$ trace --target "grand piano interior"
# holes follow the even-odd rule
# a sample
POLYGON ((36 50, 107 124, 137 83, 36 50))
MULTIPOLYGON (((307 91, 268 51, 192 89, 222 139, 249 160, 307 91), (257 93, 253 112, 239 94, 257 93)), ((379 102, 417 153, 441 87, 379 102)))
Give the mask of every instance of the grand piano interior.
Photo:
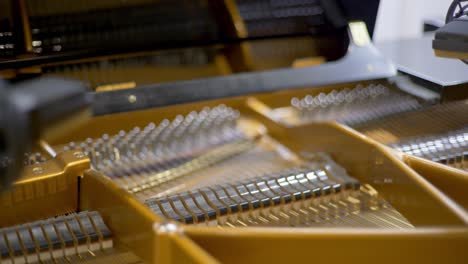
POLYGON ((372 38, 379 4, 379 0, 190 0, 101 0, 1 0, 0 5, 0 73, 3 103, 22 110, 26 119, 5 110, 0 116, 0 150, 3 167, 14 166, 0 186, 0 263, 276 263, 313 261, 339 263, 398 263, 422 262, 465 263, 468 259, 468 197, 468 91, 464 83, 448 89, 434 89, 430 82, 405 73, 375 47, 372 38), (61 98, 72 91, 77 91, 66 99, 61 98))

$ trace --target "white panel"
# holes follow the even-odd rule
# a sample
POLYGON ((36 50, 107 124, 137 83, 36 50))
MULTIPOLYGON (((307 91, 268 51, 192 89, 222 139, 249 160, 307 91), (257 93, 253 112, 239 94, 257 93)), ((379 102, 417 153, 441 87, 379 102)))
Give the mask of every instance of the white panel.
POLYGON ((376 25, 374 36, 374 40, 377 42, 407 38, 414 38, 422 35, 424 19, 440 19, 444 19, 448 8, 452 0, 380 0, 380 5, 376 25))

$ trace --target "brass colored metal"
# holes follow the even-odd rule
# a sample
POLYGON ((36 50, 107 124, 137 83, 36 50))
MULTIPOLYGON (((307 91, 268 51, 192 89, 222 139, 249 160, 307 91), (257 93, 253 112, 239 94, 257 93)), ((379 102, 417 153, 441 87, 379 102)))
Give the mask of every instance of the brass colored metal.
MULTIPOLYGON (((439 191, 396 158, 389 154, 386 149, 369 139, 365 138, 349 129, 335 123, 323 124, 310 124, 287 128, 277 125, 271 120, 267 123, 264 118, 262 122, 269 128, 269 134, 295 154, 323 152, 330 153, 336 161, 348 170, 349 174, 363 183, 368 183, 372 186, 405 217, 415 226, 438 225, 459 225, 465 223, 468 219, 463 210, 456 205, 453 201, 439 191), (359 150, 359 155, 356 155, 355 150, 359 150)), ((121 129, 127 129, 139 124, 143 127, 150 122, 157 122, 158 118, 164 116, 169 117, 192 110, 198 109, 206 103, 186 105, 113 115, 112 118, 106 117, 95 117, 91 124, 100 119, 99 125, 103 128, 97 135, 121 129), (118 128, 113 124, 120 124, 118 128)), ((95 137, 97 130, 89 127, 82 127, 83 134, 80 138, 95 137)), ((242 106, 245 101, 241 98, 224 101, 231 106, 238 106, 243 110, 242 106)), ((61 141, 68 142, 72 140, 61 141)))
POLYGON ((86 156, 77 157, 77 153, 73 152, 63 152, 54 159, 49 160, 39 164, 26 166, 23 171, 23 177, 13 185, 12 189, 0 194, 1 198, 0 203, 2 217, 0 217, 0 227, 2 227, 37 220, 74 211, 78 208, 78 180, 83 175, 83 171, 90 166, 89 160, 86 156))
POLYGON ((335 229, 325 228, 252 228, 220 229, 208 227, 192 226, 184 226, 183 232, 210 254, 223 263, 300 263, 310 259, 322 263, 373 263, 377 262, 385 264, 431 262, 457 263, 468 258, 466 247, 468 240, 468 230, 464 228, 426 228, 391 231, 382 229, 344 228, 335 229))
POLYGON ((219 73, 222 75, 226 75, 232 73, 232 71, 231 67, 228 62, 225 55, 218 54, 220 55, 215 55, 215 59, 214 60, 215 64, 219 70, 219 73))
MULTIPOLYGON (((8 196, 2 196, 0 227, 24 223, 68 212, 97 211, 112 232, 117 253, 96 259, 97 263, 113 262, 121 253, 125 255, 124 259, 152 263, 245 263, 302 261, 311 257, 311 248, 320 253, 313 256, 314 260, 370 263, 382 258, 382 263, 426 261, 440 260, 450 263, 467 258, 466 245, 468 241, 466 201, 465 197, 466 175, 433 163, 399 153, 345 126, 335 123, 318 123, 287 127, 267 115, 271 110, 270 105, 252 96, 174 106, 91 118, 88 122, 71 133, 45 143, 55 147, 70 141, 79 142, 88 138, 96 138, 138 126, 144 127, 151 122, 157 123, 166 118, 171 120, 179 115, 201 110, 206 106, 212 107, 222 103, 240 110, 241 115, 237 127, 254 139, 254 147, 239 155, 196 170, 175 181, 174 185, 161 185, 153 195, 159 197, 166 194, 181 196, 180 192, 186 192, 195 197, 194 189, 251 178, 256 172, 269 174, 299 165, 304 161, 313 160, 318 152, 326 152, 353 178, 359 181, 367 198, 362 200, 375 205, 374 198, 382 199, 399 213, 385 206, 373 209, 371 221, 354 214, 344 218, 334 210, 344 209, 344 205, 334 206, 345 196, 348 206, 356 202, 354 194, 325 196, 314 205, 321 206, 319 213, 328 212, 329 223, 323 222, 326 227, 291 228, 287 221, 280 220, 281 228, 252 227, 240 217, 227 219, 225 227, 196 225, 168 222, 145 206, 139 196, 133 194, 102 173, 89 168, 91 163, 80 150, 59 152, 55 158, 26 167, 24 176, 8 196), (354 228, 335 228, 340 220, 354 228), (234 223, 250 226, 243 228, 227 228, 234 223), (370 221, 365 225, 345 221, 370 221), (56 186, 57 192, 50 192, 50 186, 56 186), (400 224, 388 222, 389 216, 400 224), (378 229, 361 226, 385 226, 378 229), (389 227, 397 227, 403 230, 389 230, 389 227)), ((249 218, 267 216, 273 219, 281 215, 285 219, 301 219, 297 214, 301 208, 295 201, 287 205, 278 205, 269 215, 251 214, 249 218)))
POLYGON ((254 64, 252 51, 250 42, 242 42, 238 44, 226 45, 224 53, 232 68, 233 72, 243 72, 250 71, 254 70, 254 64))
POLYGON ((437 163, 432 162, 428 160, 410 155, 403 155, 403 160, 413 169, 446 194, 455 201, 468 210, 468 198, 466 194, 466 191, 468 187, 468 173, 466 172, 437 163))
POLYGON ((0 70, 0 77, 3 79, 11 79, 15 77, 16 77, 17 73, 17 71, 13 69, 9 69, 5 70, 0 70))
POLYGON ((24 43, 26 50, 29 53, 33 52, 32 41, 31 27, 30 27, 28 10, 26 0, 18 0, 18 5, 20 10, 21 22, 23 27, 23 31, 24 43))
POLYGON ((67 117, 60 120, 46 127, 41 133, 42 139, 48 142, 61 137, 68 134, 68 131, 73 131, 73 129, 81 126, 87 122, 91 115, 91 109, 85 109, 67 117))
POLYGON ((157 263, 205 263, 209 264, 220 263, 196 243, 184 234, 182 233, 182 229, 177 225, 170 223, 163 223, 161 224, 155 224, 153 229, 158 241, 157 246, 154 250, 157 256, 157 263))
POLYGON ((246 27, 237 7, 235 0, 224 0, 224 3, 228 11, 233 24, 236 32, 236 35, 241 38, 246 38, 248 37, 248 33, 246 27))
POLYGON ((408 89, 398 91, 394 84, 376 81, 372 83, 364 83, 357 86, 348 84, 340 86, 325 87, 312 90, 292 91, 287 91, 249 98, 246 103, 258 114, 258 118, 267 125, 271 131, 282 131, 286 127, 300 126, 312 122, 337 121, 350 126, 365 135, 379 142, 403 151, 408 154, 413 154, 460 169, 466 170, 466 163, 467 151, 465 130, 468 123, 466 112, 468 111, 468 104, 466 100, 454 101, 439 104, 421 99, 416 99, 405 92, 419 94, 418 88, 408 89), (351 95, 360 89, 359 95, 351 95), (358 87, 350 90, 343 87, 358 87), (380 93, 379 88, 385 88, 380 93), (358 98, 351 100, 354 96, 358 98))
POLYGON ((322 57, 309 57, 305 58, 300 58, 293 61, 292 67, 297 68, 314 66, 319 65, 325 62, 325 59, 322 57))
MULTIPOLYGON (((226 45, 224 54, 225 53, 226 57, 230 63, 233 70, 237 72, 250 71, 254 69, 254 62, 252 56, 251 44, 247 42, 242 42, 238 44, 226 45)), ((229 17, 227 24, 227 31, 235 36, 240 39, 246 39, 248 36, 248 32, 244 21, 241 16, 236 3, 235 0, 224 0, 222 5, 217 7, 226 12, 229 17), (232 33, 229 31, 233 31, 232 33)))
POLYGON ((95 210, 100 212, 105 222, 109 227, 113 233, 117 244, 122 244, 133 252, 147 263, 156 263, 157 256, 155 250, 158 245, 154 233, 152 232, 154 224, 162 222, 161 218, 154 214, 146 207, 135 199, 135 198, 112 181, 98 172, 91 170, 87 170, 84 174, 81 184, 80 201, 80 208, 86 210, 95 210))
POLYGON ((38 74, 42 73, 42 69, 39 67, 26 67, 28 68, 24 68, 18 69, 18 74, 38 74))
POLYGON ((347 169, 348 173, 359 181, 371 184, 378 192, 415 226, 442 225, 463 225, 468 223, 468 216, 464 210, 444 194, 415 172, 407 167, 404 163, 387 151, 385 147, 347 128, 336 123, 325 123, 321 124, 311 124, 284 129, 273 134, 286 146, 296 153, 311 152, 328 152, 340 164, 347 169), (314 140, 310 140, 310 136, 313 132, 314 140))
POLYGON ((441 57, 457 59, 468 59, 468 53, 466 52, 457 52, 438 50, 434 50, 436 56, 441 57))
POLYGON ((54 157, 57 155, 56 151, 45 141, 40 139, 38 144, 42 151, 43 151, 49 155, 49 156, 54 157))
MULTIPOLYGON (((327 114, 333 104, 341 102, 319 98, 358 86, 384 86, 391 92, 406 95, 390 82, 378 80, 335 85, 314 89, 309 88, 186 104, 94 117, 88 112, 82 112, 45 131, 39 147, 50 156, 48 160, 40 153, 29 159, 22 176, 9 192, 0 193, 0 228, 19 225, 57 216, 61 219, 76 217, 75 213, 97 212, 111 232, 114 248, 94 252, 82 247, 65 260, 70 262, 105 263, 299 263, 307 261, 330 263, 417 263, 421 262, 460 263, 468 258, 468 200, 467 196, 468 176, 464 172, 399 152, 384 145, 399 141, 405 137, 456 129, 468 123, 466 100, 434 108, 418 101, 415 107, 424 109, 405 114, 406 121, 399 122, 397 117, 386 117, 374 124, 355 122, 358 132, 335 122, 320 122, 313 113, 302 113, 291 105, 291 98, 297 97, 309 111, 323 103, 327 114), (306 98, 317 99, 318 104, 308 102, 306 98)), ((322 46, 334 51, 337 41, 305 36, 274 38, 267 37, 248 41, 249 31, 235 0, 199 1, 209 8, 222 7, 222 33, 241 42, 190 49, 122 54, 51 63, 12 71, 2 71, 0 75, 13 77, 22 74, 57 74, 85 80, 99 92, 129 89, 144 84, 293 66, 300 67, 316 65, 326 60, 320 52, 322 46)), ((85 11, 89 5, 76 0, 64 5, 63 0, 19 0, 27 52, 34 51, 29 18, 85 11)), ((155 3, 155 0, 100 0, 93 3, 91 10, 103 10, 111 7, 155 3)), ((370 41, 364 22, 350 23, 351 40, 358 46, 368 45, 370 41)), ((92 244, 87 227, 79 221, 74 230, 83 231, 86 245, 92 244)), ((362 100, 368 99, 375 90, 364 88, 362 100)), ((15 247, 25 252, 25 241, 21 237, 15 247)), ((137 103, 141 98, 130 94, 128 103, 137 103)), ((4 228, 0 230, 0 244, 6 237, 4 228)), ((78 246, 76 233, 71 232, 74 246, 78 246)), ((33 262, 25 258, 6 263, 33 262)), ((364 70, 374 71, 374 65, 364 65, 364 70)), ((12 256, 0 256, 0 263, 12 256)), ((386 102, 382 100, 370 106, 378 106, 386 102)), ((356 112, 368 117, 364 110, 356 112)), ((13 247, 6 243, 10 252, 13 247)))
POLYGON ((78 142, 71 142, 63 146, 56 146, 57 152, 67 149, 80 150, 90 157, 94 169, 101 171, 130 192, 138 195, 151 189, 156 189, 160 186, 180 178, 202 168, 208 167, 246 151, 252 147, 256 139, 262 132, 262 127, 254 125, 248 120, 239 120, 239 112, 223 105, 212 108, 205 107, 201 112, 192 111, 186 116, 179 115, 171 122, 166 119, 157 125, 152 122, 148 124, 143 128, 135 127, 129 131, 122 131, 113 135, 105 134, 96 139, 88 138, 84 141, 78 142))
MULTIPOLYGON (((396 204, 406 199, 414 201, 421 198, 422 193, 416 194, 419 191, 412 192, 407 184, 403 185, 397 185, 402 189, 390 191, 394 194, 388 193, 380 187, 394 189, 390 186, 401 181, 406 182, 406 180, 400 179, 398 180, 393 176, 399 174, 394 170, 399 170, 403 168, 400 163, 397 168, 393 162, 385 162, 385 158, 375 153, 366 158, 362 154, 367 152, 365 145, 355 146, 353 142, 349 137, 354 134, 354 137, 364 140, 371 145, 376 145, 380 148, 385 148, 377 144, 371 140, 363 137, 358 134, 350 133, 350 130, 335 124, 332 126, 340 127, 337 131, 321 131, 330 125, 312 124, 287 128, 282 125, 277 123, 270 115, 265 115, 261 114, 260 120, 264 123, 272 134, 279 138, 282 143, 289 147, 294 151, 299 151, 307 145, 311 147, 312 151, 327 151, 355 177, 361 181, 368 182, 372 179, 370 183, 394 206, 414 224, 417 226, 420 220, 426 221, 415 215, 415 219, 403 210, 396 204), (380 176, 376 177, 371 175, 369 179, 359 178, 370 171, 378 168, 380 172, 375 174, 380 176), (343 151, 344 146, 354 149, 358 149, 361 154, 357 155, 351 152, 347 156, 343 151), (364 160, 368 160, 373 168, 355 167, 364 160), (413 196, 413 198, 398 198, 394 196, 395 194, 413 196), (309 133, 314 134, 314 142, 310 142, 309 133), (294 146, 291 145, 285 141, 285 136, 291 140, 294 146), (299 133, 304 137, 300 139, 299 133), (328 146, 320 147, 323 144, 328 146)), ((458 211, 458 215, 465 215, 464 210, 451 200, 451 207, 458 211)), ((426 185, 425 189, 430 193, 440 193, 436 188, 428 186, 427 181, 423 180, 426 185)), ((261 113, 269 108, 267 108, 260 106, 253 109, 261 113)), ((249 105, 255 105, 256 101, 251 101, 249 105)), ((438 218, 435 210, 433 217, 438 218)), ((461 217, 466 219, 466 216, 461 217)), ((437 194, 435 196, 441 197, 437 194)))
POLYGON ((122 83, 106 85, 99 86, 95 88, 96 92, 102 92, 118 90, 135 88, 136 87, 136 83, 134 82, 125 82, 127 83, 122 83))

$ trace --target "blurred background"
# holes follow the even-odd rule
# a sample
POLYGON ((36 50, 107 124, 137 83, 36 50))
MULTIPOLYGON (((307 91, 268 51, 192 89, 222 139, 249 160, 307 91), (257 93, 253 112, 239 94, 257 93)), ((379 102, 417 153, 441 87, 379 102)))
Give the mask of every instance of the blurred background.
POLYGON ((327 263, 399 263, 428 262, 459 263, 468 258, 468 37, 468 0, 409 0, 0 0, 0 263, 197 263, 228 263, 301 263, 308 260, 327 263), (320 228, 310 232, 298 229, 288 234, 273 228, 320 228), (227 228, 253 228, 238 232, 224 233, 227 228))
POLYGON ((377 17, 374 38, 374 42, 382 42, 391 40, 420 37, 423 33, 423 26, 425 21, 431 20, 437 20, 441 22, 445 19, 446 12, 452 0, 381 0, 377 17))

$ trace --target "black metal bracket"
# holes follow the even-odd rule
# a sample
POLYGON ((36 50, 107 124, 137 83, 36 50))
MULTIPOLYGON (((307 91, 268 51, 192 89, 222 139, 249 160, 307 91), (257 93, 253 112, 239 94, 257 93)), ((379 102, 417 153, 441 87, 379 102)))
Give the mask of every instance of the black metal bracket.
POLYGON ((85 110, 89 104, 89 100, 86 95, 86 86, 80 82, 55 78, 42 78, 42 79, 27 81, 13 86, 8 86, 5 82, 0 83, 0 190, 8 187, 11 182, 20 176, 21 169, 23 165, 24 155, 39 138, 43 130, 49 126, 55 125, 69 116, 78 112, 85 110))
POLYGON ((140 86, 134 89, 122 90, 99 93, 94 93, 93 106, 94 115, 99 115, 138 110, 184 103, 261 93, 308 87, 314 87, 351 82, 386 78, 396 75, 396 69, 392 63, 380 54, 378 50, 370 43, 364 46, 351 45, 346 56, 337 61, 324 64, 318 66, 301 68, 290 68, 251 73, 243 73, 226 76, 159 84, 140 86))

